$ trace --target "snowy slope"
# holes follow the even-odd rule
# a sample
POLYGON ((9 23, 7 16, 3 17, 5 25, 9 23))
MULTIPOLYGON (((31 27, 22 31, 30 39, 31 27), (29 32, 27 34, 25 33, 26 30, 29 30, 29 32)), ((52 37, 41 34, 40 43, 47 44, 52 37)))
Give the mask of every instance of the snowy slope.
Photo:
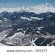
MULTIPOLYGON (((43 4, 29 7, 22 7, 8 8, 2 7, 4 8, 0 8, 0 46, 6 45, 10 46, 8 45, 15 46, 29 46, 27 45, 32 46, 30 45, 35 45, 34 41, 35 42, 37 39, 38 41, 38 37, 43 37, 45 42, 47 39, 48 38, 53 36, 47 33, 47 35, 43 35, 46 33, 45 30, 46 30, 48 29, 44 27, 46 27, 50 25, 53 26, 55 26, 55 21, 52 20, 55 20, 55 6, 54 8, 51 4, 45 3, 47 4, 43 4), (47 37, 46 40, 44 37, 47 37), (45 33, 41 33, 44 31, 45 33), (7 11, 8 12, 6 12, 3 11, 7 11), (4 13, 3 13, 1 12, 5 12, 4 13), (46 29, 44 30, 42 29, 46 29), (9 13, 10 12, 12 13, 9 13)), ((55 40, 55 35, 54 38, 55 40)), ((41 44, 43 43, 42 41, 41 44)), ((54 42, 55 44, 55 41, 54 42)))

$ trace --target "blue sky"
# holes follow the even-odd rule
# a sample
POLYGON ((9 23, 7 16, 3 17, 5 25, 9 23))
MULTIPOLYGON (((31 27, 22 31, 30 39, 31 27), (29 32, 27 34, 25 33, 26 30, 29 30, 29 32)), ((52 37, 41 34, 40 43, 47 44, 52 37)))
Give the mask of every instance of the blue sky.
POLYGON ((5 7, 3 6, 7 7, 11 7, 22 6, 29 6, 41 4, 46 3, 50 3, 55 6, 55 0, 0 0, 0 7, 5 7))

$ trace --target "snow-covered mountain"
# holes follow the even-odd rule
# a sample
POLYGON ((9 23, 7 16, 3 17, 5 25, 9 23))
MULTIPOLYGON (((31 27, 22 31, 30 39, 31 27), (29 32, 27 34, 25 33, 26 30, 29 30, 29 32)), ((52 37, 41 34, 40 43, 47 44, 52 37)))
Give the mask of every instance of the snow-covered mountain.
POLYGON ((27 7, 19 7, 7 8, 4 7, 0 8, 0 13, 4 11, 11 12, 18 11, 16 12, 21 11, 33 12, 39 14, 37 13, 49 12, 55 12, 55 7, 48 3, 44 4, 38 5, 27 7))
POLYGON ((55 7, 54 7, 51 5, 47 3, 45 4, 44 4, 28 7, 22 7, 8 8, 0 8, 0 44, 4 45, 17 46, 29 46, 34 45, 35 47, 35 45, 39 46, 43 46, 50 45, 48 46, 53 45, 55 45, 55 7))

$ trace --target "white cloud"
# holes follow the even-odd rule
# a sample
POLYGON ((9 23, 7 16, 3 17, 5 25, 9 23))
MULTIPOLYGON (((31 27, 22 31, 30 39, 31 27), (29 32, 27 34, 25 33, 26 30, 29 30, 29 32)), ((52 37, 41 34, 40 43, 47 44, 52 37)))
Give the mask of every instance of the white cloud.
POLYGON ((5 7, 1 8, 0 9, 0 13, 4 11, 11 12, 18 11, 16 12, 20 11, 22 12, 23 11, 32 12, 37 13, 50 12, 54 12, 55 14, 55 7, 54 7, 51 5, 47 3, 46 4, 36 5, 37 6, 25 7, 20 7, 8 8, 3 8, 5 7))

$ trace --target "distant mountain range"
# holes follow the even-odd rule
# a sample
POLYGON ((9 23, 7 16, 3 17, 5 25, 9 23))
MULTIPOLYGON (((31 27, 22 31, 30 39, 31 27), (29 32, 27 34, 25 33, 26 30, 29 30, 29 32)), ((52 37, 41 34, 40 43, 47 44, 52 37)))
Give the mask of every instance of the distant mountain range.
POLYGON ((9 7, 5 8, 7 7, 1 7, 0 9, 0 13, 4 11, 11 12, 16 12, 14 11, 18 12, 19 10, 19 12, 24 11, 29 12, 40 13, 49 12, 53 12, 54 14, 55 10, 55 7, 48 3, 39 5, 31 6, 27 7, 29 6, 26 7, 15 7, 9 8, 11 7, 7 8, 9 7))

